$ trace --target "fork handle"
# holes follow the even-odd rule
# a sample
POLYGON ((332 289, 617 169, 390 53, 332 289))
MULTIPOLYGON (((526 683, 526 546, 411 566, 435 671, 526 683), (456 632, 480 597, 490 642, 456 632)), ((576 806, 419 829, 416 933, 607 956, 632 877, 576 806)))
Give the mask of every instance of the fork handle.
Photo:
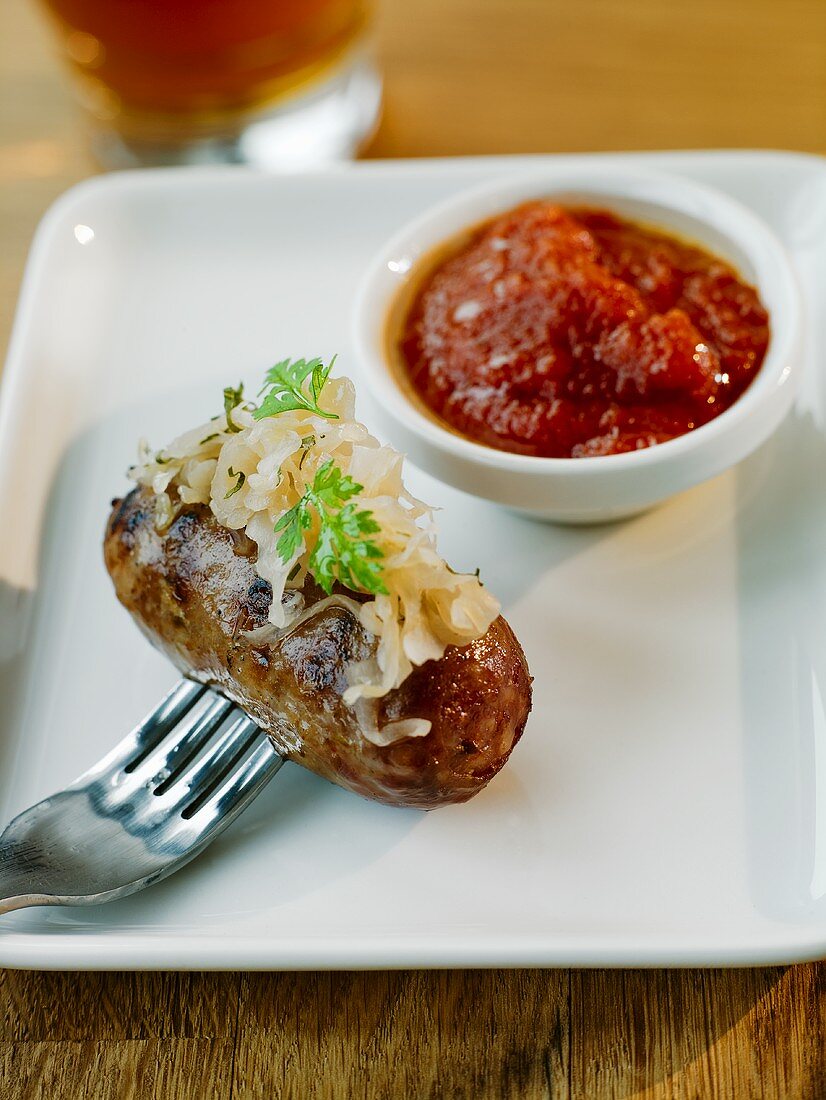
MULTIPOLYGON (((0 898, 0 916, 23 908, 66 903, 50 896, 38 894, 17 893, 0 898)), ((3 885, 0 881, 0 891, 6 891, 3 885)))
POLYGON ((4 844, 0 836, 0 914, 32 906, 56 904, 55 896, 43 890, 42 872, 27 856, 25 849, 21 850, 21 846, 4 844))
POLYGON ((36 871, 20 866, 20 860, 16 853, 0 845, 0 914, 11 912, 15 910, 32 906, 57 904, 54 895, 42 892, 42 883, 38 883, 36 871))

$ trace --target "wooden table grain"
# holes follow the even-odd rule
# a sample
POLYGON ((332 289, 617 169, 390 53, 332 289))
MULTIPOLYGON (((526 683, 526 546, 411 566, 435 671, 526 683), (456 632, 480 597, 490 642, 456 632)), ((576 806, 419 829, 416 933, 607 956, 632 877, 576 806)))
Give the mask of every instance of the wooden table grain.
MULTIPOLYGON (((820 965, 753 970, 400 972, 364 974, 0 974, 0 1097, 212 1098, 505 1097, 826 1097, 826 970, 820 965)), ((826 153, 826 1, 817 0, 505 0, 383 0, 379 16, 379 46, 387 77, 386 116, 367 155, 382 156, 719 146, 788 148, 826 153)), ((94 170, 85 152, 80 125, 50 51, 49 38, 28 0, 1 0, 0 25, 0 346, 7 339, 26 250, 36 223, 53 197, 94 170)))

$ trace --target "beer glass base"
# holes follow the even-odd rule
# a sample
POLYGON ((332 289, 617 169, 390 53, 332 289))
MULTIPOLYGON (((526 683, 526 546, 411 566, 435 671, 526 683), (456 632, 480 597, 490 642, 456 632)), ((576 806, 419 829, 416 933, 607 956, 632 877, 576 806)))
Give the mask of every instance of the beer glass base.
POLYGON ((124 133, 100 123, 92 132, 91 141, 93 155, 104 169, 121 169, 154 166, 223 164, 246 164, 270 171, 298 170, 353 157, 374 133, 380 116, 382 92, 381 78, 369 54, 360 51, 331 76, 308 92, 266 110, 240 116, 233 126, 224 125, 218 132, 170 141, 124 133))

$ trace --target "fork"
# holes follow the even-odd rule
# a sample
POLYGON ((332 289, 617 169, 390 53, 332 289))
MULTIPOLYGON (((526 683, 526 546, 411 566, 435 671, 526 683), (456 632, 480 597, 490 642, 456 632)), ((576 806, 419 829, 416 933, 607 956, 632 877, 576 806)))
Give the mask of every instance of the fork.
POLYGON ((0 837, 0 914, 36 905, 88 905, 123 897, 165 878, 194 858, 244 810, 285 762, 253 720, 229 700, 206 686, 182 679, 124 740, 67 788, 24 811, 10 823, 0 837))

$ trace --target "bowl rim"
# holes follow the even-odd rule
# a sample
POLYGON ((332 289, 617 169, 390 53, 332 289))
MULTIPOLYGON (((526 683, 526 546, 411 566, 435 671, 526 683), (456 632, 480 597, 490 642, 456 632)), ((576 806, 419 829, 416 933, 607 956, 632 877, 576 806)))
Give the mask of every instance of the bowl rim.
POLYGON ((374 255, 357 287, 353 323, 356 354, 375 397, 427 444, 460 459, 501 471, 582 477, 671 464, 708 447, 738 428, 744 421, 788 392, 790 380, 800 371, 796 353, 800 339, 802 304, 798 279, 787 250, 767 224, 749 208, 715 188, 675 174, 642 168, 618 168, 595 164, 589 167, 559 166, 510 174, 470 187, 429 207, 397 230, 374 255), (761 367, 746 391, 723 413, 690 432, 647 448, 614 454, 573 458, 532 456, 496 449, 455 433, 421 410, 397 382, 383 346, 389 309, 408 282, 419 258, 441 243, 527 200, 578 196, 601 200, 610 210, 612 199, 621 204, 644 204, 658 208, 657 227, 669 232, 669 215, 689 220, 731 243, 753 268, 751 279, 770 315, 769 344, 761 367))

